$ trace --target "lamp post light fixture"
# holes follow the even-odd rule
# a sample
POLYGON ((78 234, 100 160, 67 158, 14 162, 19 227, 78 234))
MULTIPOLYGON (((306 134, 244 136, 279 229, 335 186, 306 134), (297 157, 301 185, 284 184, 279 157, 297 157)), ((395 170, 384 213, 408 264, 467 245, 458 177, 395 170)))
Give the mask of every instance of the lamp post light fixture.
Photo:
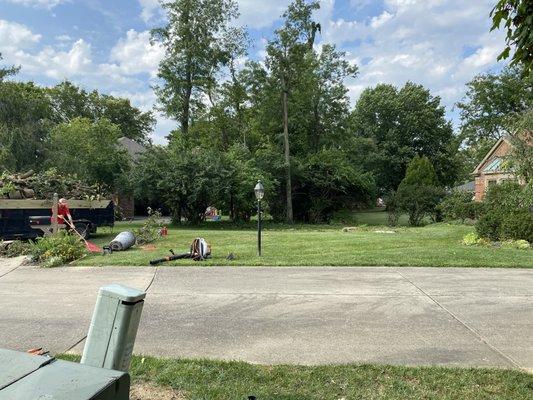
POLYGON ((261 213, 261 201, 264 196, 264 188, 260 180, 259 179, 254 189, 255 195, 257 200, 258 220, 258 256, 261 256, 261 230, 262 226, 261 213))

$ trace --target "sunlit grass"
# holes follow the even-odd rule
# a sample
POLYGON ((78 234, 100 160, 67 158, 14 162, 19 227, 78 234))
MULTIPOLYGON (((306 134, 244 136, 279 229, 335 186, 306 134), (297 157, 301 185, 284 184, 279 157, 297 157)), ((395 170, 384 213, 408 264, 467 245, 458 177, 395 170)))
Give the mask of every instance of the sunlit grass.
MULTIPOLYGON (((258 400, 291 399, 321 400, 328 399, 379 399, 383 400, 426 399, 437 399, 441 400, 462 399, 476 400, 480 399, 523 400, 530 399, 533 391, 533 375, 518 371, 498 369, 474 368, 416 367, 378 365, 330 365, 320 366, 276 365, 272 366, 254 365, 243 362, 229 362, 205 360, 168 359, 134 356, 130 371, 133 384, 144 382, 155 384, 154 388, 161 387, 170 387, 184 399, 209 399, 242 400, 254 395, 258 400)), ((78 356, 64 355, 60 357, 73 361, 79 361, 78 356)))
MULTIPOLYGON (((356 222, 363 225, 345 233, 342 224, 320 225, 298 225, 266 224, 263 231, 262 257, 257 257, 257 231, 254 223, 238 226, 227 223, 209 222, 197 227, 191 226, 169 227, 169 235, 153 243, 156 250, 147 250, 136 246, 124 252, 117 252, 107 256, 91 255, 77 262, 78 265, 149 265, 149 260, 170 254, 168 249, 172 249, 177 253, 187 252, 194 237, 204 237, 212 246, 212 257, 200 263, 189 260, 179 260, 165 265, 238 265, 261 266, 377 266, 480 267, 533 267, 533 251, 462 245, 461 238, 475 229, 471 226, 441 223, 415 228, 406 227, 392 228, 376 225, 386 222, 386 214, 382 212, 356 214, 356 222), (236 258, 230 261, 225 258, 232 252, 236 258)), ((119 231, 135 229, 140 223, 121 222, 111 231, 103 229, 92 241, 100 245, 108 244, 119 231)))

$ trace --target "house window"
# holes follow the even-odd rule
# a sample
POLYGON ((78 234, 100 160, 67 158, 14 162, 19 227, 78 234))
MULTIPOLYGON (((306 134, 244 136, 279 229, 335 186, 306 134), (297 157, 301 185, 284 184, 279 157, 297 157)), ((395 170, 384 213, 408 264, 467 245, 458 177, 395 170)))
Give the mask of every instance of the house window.
POLYGON ((485 172, 496 172, 500 170, 501 169, 502 159, 498 157, 495 158, 487 164, 487 166, 482 170, 485 172))
POLYGON ((487 181, 487 186, 489 187, 493 186, 497 184, 497 180, 493 179, 487 181))

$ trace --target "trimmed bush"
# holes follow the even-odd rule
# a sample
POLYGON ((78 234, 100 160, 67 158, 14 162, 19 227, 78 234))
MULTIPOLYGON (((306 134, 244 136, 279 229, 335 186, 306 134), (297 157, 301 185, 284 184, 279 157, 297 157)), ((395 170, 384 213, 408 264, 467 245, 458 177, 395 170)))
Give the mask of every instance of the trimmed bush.
POLYGON ((460 220, 463 222, 469 219, 473 220, 478 218, 482 212, 483 208, 483 204, 472 200, 472 194, 468 192, 454 191, 452 193, 445 197, 443 201, 437 206, 445 220, 460 220))
POLYGON ((489 212, 481 217, 475 224, 476 231, 479 236, 494 241, 498 241, 500 237, 500 231, 502 219, 502 216, 498 214, 493 212, 489 212))
POLYGON ((531 183, 523 187, 516 182, 506 182, 490 187, 485 197, 484 204, 484 212, 482 216, 476 224, 476 230, 479 236, 495 241, 512 240, 526 240, 531 243, 533 240, 533 215, 531 211, 533 207, 533 186, 531 183))
POLYGON ((523 212, 517 212, 504 216, 501 222, 500 232, 500 236, 502 239, 523 240, 533 243, 533 214, 524 210, 523 212))

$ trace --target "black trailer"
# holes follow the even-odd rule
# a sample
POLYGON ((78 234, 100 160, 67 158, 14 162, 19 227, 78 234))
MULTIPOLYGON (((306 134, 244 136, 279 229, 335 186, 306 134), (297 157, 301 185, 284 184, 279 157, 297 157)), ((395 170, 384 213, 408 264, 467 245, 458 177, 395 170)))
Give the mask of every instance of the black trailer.
MULTIPOLYGON (((0 240, 34 239, 38 237, 42 236, 51 231, 52 200, 16 199, 0 199, 0 240)), ((89 237, 91 233, 96 233, 97 227, 114 225, 114 205, 112 200, 68 200, 69 208, 76 228, 85 238, 89 237)))

